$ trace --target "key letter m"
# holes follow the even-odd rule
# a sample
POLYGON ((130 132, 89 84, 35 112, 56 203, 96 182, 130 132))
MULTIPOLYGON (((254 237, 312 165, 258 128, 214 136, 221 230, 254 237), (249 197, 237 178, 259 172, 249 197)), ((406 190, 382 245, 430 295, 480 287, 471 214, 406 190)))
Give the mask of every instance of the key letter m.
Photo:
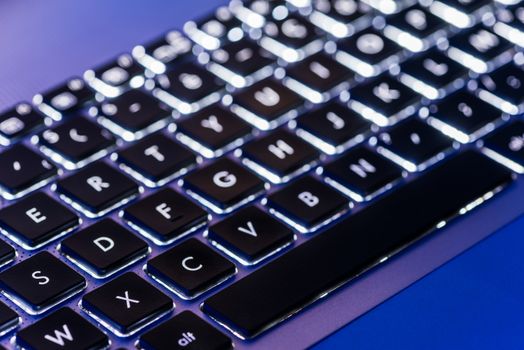
POLYGON ((66 323, 62 326, 63 327, 63 331, 58 330, 54 330, 54 336, 47 334, 43 337, 47 340, 56 344, 60 346, 65 346, 65 342, 64 339, 69 341, 73 341, 73 337, 66 323))

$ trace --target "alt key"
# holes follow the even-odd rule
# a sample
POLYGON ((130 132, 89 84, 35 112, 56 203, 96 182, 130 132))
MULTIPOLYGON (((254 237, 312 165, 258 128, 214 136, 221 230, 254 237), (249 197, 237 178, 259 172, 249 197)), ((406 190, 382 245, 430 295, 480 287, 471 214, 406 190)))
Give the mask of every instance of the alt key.
POLYGON ((146 350, 171 350, 182 349, 187 350, 198 349, 221 350, 232 349, 233 345, 231 339, 210 325, 190 311, 184 311, 141 336, 140 341, 140 347, 146 350))

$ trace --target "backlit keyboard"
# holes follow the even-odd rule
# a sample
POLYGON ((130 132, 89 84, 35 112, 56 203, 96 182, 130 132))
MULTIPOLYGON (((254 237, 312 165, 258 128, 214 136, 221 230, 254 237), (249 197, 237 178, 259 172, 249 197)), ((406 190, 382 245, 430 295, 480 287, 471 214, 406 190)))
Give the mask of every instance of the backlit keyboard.
POLYGON ((520 117, 524 104, 524 24, 518 0, 403 0, 262 0, 234 1, 206 16, 184 25, 84 73, 0 113, 0 196, 4 199, 0 211, 0 337, 5 348, 43 349, 227 349, 255 343, 261 334, 435 230, 493 197, 524 171, 524 123, 520 117))

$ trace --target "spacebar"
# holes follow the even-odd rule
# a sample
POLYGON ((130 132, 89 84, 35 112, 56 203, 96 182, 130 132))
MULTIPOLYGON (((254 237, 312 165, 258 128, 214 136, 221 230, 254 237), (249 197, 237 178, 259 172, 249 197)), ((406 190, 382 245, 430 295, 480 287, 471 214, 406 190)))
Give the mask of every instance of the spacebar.
POLYGON ((474 151, 468 151, 449 160, 413 181, 403 186, 325 231, 207 299, 203 304, 204 312, 242 338, 252 338, 303 308, 325 294, 377 264, 451 218, 472 208, 511 181, 511 172, 474 151))

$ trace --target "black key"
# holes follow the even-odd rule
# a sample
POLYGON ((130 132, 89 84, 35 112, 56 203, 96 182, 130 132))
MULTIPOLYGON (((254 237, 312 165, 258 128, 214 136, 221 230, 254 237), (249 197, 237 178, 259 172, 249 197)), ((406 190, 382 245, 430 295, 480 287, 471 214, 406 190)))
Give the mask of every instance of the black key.
POLYGON ((398 62, 400 47, 395 43, 389 39, 385 38, 384 36, 374 29, 366 29, 343 41, 339 45, 339 50, 336 55, 338 61, 365 77, 371 77, 376 75, 390 67, 390 65, 398 62))
POLYGON ((92 87, 103 94, 108 97, 116 97, 125 91, 130 87, 136 88, 142 85, 144 80, 142 76, 143 72, 143 68, 128 54, 122 54, 114 61, 97 68, 93 70, 89 70, 84 73, 84 78, 88 83, 92 87))
POLYGON ((493 125, 499 121, 502 113, 491 105, 479 99, 472 94, 464 90, 460 90, 430 108, 430 116, 428 120, 430 124, 445 134, 453 138, 462 143, 472 142, 492 130, 493 125))
POLYGON ((478 96, 485 101, 491 104, 509 114, 516 115, 524 112, 524 71, 513 63, 509 63, 489 74, 483 75, 478 79, 479 89, 478 96))
POLYGON ((67 169, 73 169, 81 167, 107 154, 109 148, 114 145, 115 139, 109 132, 90 121, 81 117, 70 119, 59 125, 43 132, 39 138, 39 142, 42 147, 42 151, 59 162, 67 169))
POLYGON ((196 161, 195 156, 189 151, 170 138, 160 133, 156 133, 148 136, 136 143, 122 150, 118 154, 118 160, 122 162, 123 168, 136 178, 143 182, 150 187, 160 186, 166 183, 175 177, 186 172, 196 161))
POLYGON ((406 61, 400 65, 400 81, 418 93, 430 99, 436 99, 441 98, 464 85, 463 77, 466 75, 467 71, 464 67, 449 58, 437 49, 432 49, 421 56, 414 57, 406 61))
POLYGON ((283 0, 274 0, 270 1, 264 0, 253 0, 243 1, 233 0, 229 6, 232 11, 237 18, 251 27, 258 29, 263 27, 267 20, 270 20, 273 12, 277 7, 281 7, 282 9, 286 2, 283 0))
POLYGON ((274 183, 286 182, 295 176, 311 168, 312 165, 319 155, 318 151, 311 145, 294 135, 282 129, 276 131, 246 145, 243 149, 242 153, 245 158, 246 164, 259 174, 262 175, 274 183))
POLYGON ((177 123, 179 134, 176 136, 187 145, 207 158, 218 157, 226 152, 238 147, 242 144, 247 136, 251 133, 252 129, 248 124, 233 114, 228 110, 218 105, 213 105, 184 120, 177 123))
POLYGON ((205 225, 207 218, 207 213, 199 206, 193 203, 186 198, 170 188, 165 188, 127 207, 123 212, 123 216, 131 225, 157 244, 162 245, 168 244, 188 234, 205 225))
POLYGON ((342 195, 332 188, 318 180, 310 176, 306 176, 295 181, 268 196, 267 201, 267 205, 275 215, 302 233, 315 231, 337 217, 349 207, 349 201, 342 195))
POLYGON ((287 74, 289 78, 285 80, 285 84, 292 90, 296 91, 309 100, 314 103, 320 103, 329 99, 332 94, 337 94, 348 87, 350 82, 354 76, 352 72, 344 66, 336 61, 326 54, 322 52, 311 56, 301 62, 294 65, 287 69, 287 74))
POLYGON ((412 118, 379 135, 378 151, 406 169, 411 172, 424 170, 429 166, 444 158, 445 155, 451 151, 453 145, 452 140, 420 120, 416 118, 412 118))
POLYGON ((202 306, 205 313, 232 329, 243 338, 251 338, 275 325, 332 290, 377 264, 430 231, 434 230, 438 223, 449 220, 458 215, 462 208, 493 190, 510 182, 513 177, 509 171, 475 152, 469 150, 420 177, 361 211, 345 219, 332 227, 207 299, 202 306))
POLYGON ((57 191, 66 197, 67 201, 72 201, 75 208, 82 211, 87 217, 95 217, 100 216, 113 209, 113 208, 126 202, 138 193, 138 187, 136 183, 120 172, 103 162, 99 161, 88 166, 74 174, 62 179, 57 182, 57 191))
POLYGON ((20 103, 10 110, 4 111, 0 116, 0 144, 5 145, 9 144, 11 142, 29 134, 38 129, 44 125, 44 120, 43 116, 33 109, 31 105, 27 103, 20 103))
POLYGON ((512 49, 512 44, 505 39, 493 33, 486 27, 482 25, 478 25, 473 28, 462 32, 450 38, 449 42, 450 46, 447 52, 449 57, 463 65, 467 68, 477 73, 485 73, 492 70, 501 64, 509 61, 512 55, 508 54, 508 50, 512 49))
POLYGON ((82 276, 45 250, 22 261, 0 273, 0 284, 2 288, 2 292, 20 302, 19 305, 27 312, 32 315, 44 312, 50 308, 84 289, 87 285, 86 281, 82 276))
POLYGON ((267 130, 272 129, 297 116, 296 108, 303 104, 303 100, 299 95, 272 79, 268 78, 255 84, 234 96, 232 110, 238 115, 261 130, 267 130))
POLYGON ((384 74, 374 79, 359 85, 350 90, 351 98, 350 103, 350 107, 367 119, 382 127, 393 124, 415 112, 414 106, 419 100, 418 95, 412 90, 408 88, 387 74, 384 74))
POLYGON ((224 83, 202 67, 194 63, 188 62, 177 66, 171 70, 162 75, 157 76, 156 81, 159 88, 153 91, 155 96, 170 106, 177 109, 180 113, 187 114, 192 113, 208 105, 218 101, 220 97, 219 91, 224 88, 224 83))
POLYGON ((524 122, 518 120, 508 124, 507 124, 499 128, 484 140, 485 152, 487 155, 507 166, 519 173, 524 173, 524 122))
POLYGON ((264 191, 264 184, 262 180, 248 170, 227 158, 221 158, 213 163, 191 173, 184 178, 184 185, 190 195, 194 196, 198 201, 204 204, 217 213, 228 213, 249 201, 253 199, 264 191))
POLYGON ((369 200, 390 188, 393 183, 402 177, 402 172, 397 166, 385 158, 362 146, 348 152, 338 159, 333 161, 324 167, 324 173, 328 182, 341 191, 357 201, 369 200))
POLYGON ((453 25, 459 28, 465 28, 470 27, 475 24, 482 14, 491 10, 491 0, 475 0, 471 1, 457 0, 437 0, 432 2, 429 8, 431 12, 453 25))
POLYGON ((0 333, 3 335, 10 330, 16 327, 20 323, 20 319, 18 314, 7 306, 7 305, 0 301, 0 333))
POLYGON ((86 228, 63 240, 60 245, 60 251, 74 262, 80 267, 92 275, 97 278, 105 278, 115 273, 125 267, 139 260, 148 254, 149 248, 147 244, 111 219, 104 219, 86 228))
POLYGON ((310 111, 297 119, 297 134, 326 153, 331 154, 339 153, 349 147, 363 141, 370 131, 370 123, 359 115, 336 102, 331 102, 317 110, 310 111))
POLYGON ((207 235, 214 245, 225 251, 229 255, 233 257, 244 265, 254 265, 274 254, 293 242, 294 238, 293 231, 260 209, 254 206, 250 206, 242 209, 228 217, 220 222, 210 226, 207 235))
POLYGON ((0 267, 5 265, 9 263, 14 260, 16 256, 16 252, 14 248, 9 245, 2 240, 0 240, 0 267))
POLYGON ((274 19, 265 24, 263 29, 264 35, 260 41, 261 46, 270 52, 288 62, 295 62, 300 60, 309 55, 318 51, 322 48, 323 44, 320 39, 321 37, 314 26, 304 18, 297 15, 292 14, 282 19, 274 19))
POLYGON ((313 5, 315 11, 310 15, 309 20, 314 24, 337 38, 344 38, 368 26, 371 21, 371 17, 366 15, 369 13, 369 8, 358 1, 354 0, 314 0, 313 5))
POLYGON ((43 192, 38 192, 26 197, 9 206, 5 207, 0 210, 0 225, 10 238, 26 249, 34 249, 62 236, 73 229, 80 224, 79 218, 70 210, 43 192))
POLYGON ((209 65, 209 70, 235 87, 241 88, 261 79, 269 76, 274 71, 272 66, 275 62, 274 56, 251 41, 245 40, 230 43, 219 49, 211 53, 212 62, 209 65))
POLYGON ((104 103, 100 107, 102 114, 99 118, 100 123, 125 140, 130 141, 142 137, 146 134, 156 131, 167 125, 168 119, 171 115, 171 110, 165 105, 159 102, 152 96, 140 90, 131 90, 114 99, 104 103))
POLYGON ((146 350, 177 350, 194 349, 225 350, 232 349, 233 345, 231 339, 207 323, 190 311, 186 310, 142 335, 139 341, 140 347, 146 350))
POLYGON ((428 48, 447 33, 443 30, 446 26, 446 23, 430 12, 424 6, 416 5, 400 12, 386 19, 386 26, 384 29, 384 35, 398 44, 413 52, 421 52, 428 48), (409 36, 409 40, 404 39, 409 36))
POLYGON ((33 98, 33 103, 39 106, 40 110, 50 117, 56 120, 60 120, 63 115, 79 109, 95 98, 95 92, 87 87, 84 81, 78 77, 73 77, 63 84, 38 95, 33 98))
MULTIPOLYGON (((524 19, 522 16, 523 7, 518 5, 509 7, 501 8, 496 12, 497 21, 493 27, 494 32, 515 44, 524 47, 524 41, 522 37, 524 33, 524 19)), ((520 0, 514 2, 516 3, 520 3, 520 0)), ((498 2, 504 2, 502 0, 498 2)), ((509 3, 511 0, 508 0, 509 3)))
POLYGON ((54 350, 58 349, 69 350, 97 350, 106 348, 109 344, 109 339, 103 332, 69 308, 62 308, 41 319, 18 332, 16 340, 18 345, 24 349, 39 350, 54 350))
POLYGON ((172 30, 160 38, 144 45, 137 46, 134 48, 132 53, 135 59, 141 64, 156 74, 163 74, 166 70, 167 67, 172 65, 184 58, 187 54, 191 52, 192 44, 190 40, 177 30, 172 30))
POLYGON ((7 199, 14 199, 20 197, 33 190, 46 184, 51 178, 57 174, 57 168, 40 155, 20 143, 0 153, 0 164, 2 164, 0 171, 0 181, 1 195, 7 199))
POLYGON ((172 300, 162 292, 145 281, 133 272, 127 272, 83 296, 81 303, 82 308, 87 311, 90 315, 118 336, 128 336, 135 333, 155 320, 171 311, 174 307, 172 300))
POLYGON ((196 21, 189 21, 185 23, 184 28, 185 33, 195 42, 207 50, 217 50, 221 45, 230 41, 239 41, 244 35, 241 27, 241 23, 230 11, 227 6, 222 6, 215 10, 214 14, 196 21))
POLYGON ((191 238, 150 260, 147 265, 147 272, 155 279, 172 291, 184 299, 192 299, 221 283, 236 273, 236 269, 235 265, 195 238, 191 238))

